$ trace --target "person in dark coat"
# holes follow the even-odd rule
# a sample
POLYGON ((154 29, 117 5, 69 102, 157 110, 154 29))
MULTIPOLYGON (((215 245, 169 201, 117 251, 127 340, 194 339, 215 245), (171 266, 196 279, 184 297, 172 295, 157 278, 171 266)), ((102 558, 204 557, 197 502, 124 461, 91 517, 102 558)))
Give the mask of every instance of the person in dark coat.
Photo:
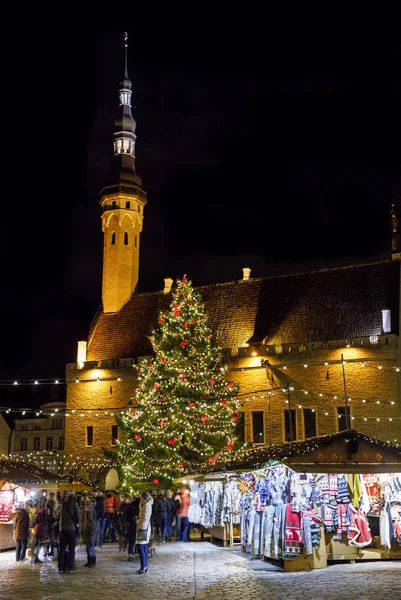
POLYGON ((12 514, 13 524, 13 536, 16 543, 16 560, 17 562, 25 560, 29 535, 29 531, 30 519, 28 511, 24 507, 17 506, 16 511, 12 514))
POLYGON ((165 543, 167 535, 166 536, 167 530, 166 531, 167 521, 167 501, 163 492, 159 492, 158 496, 158 500, 159 500, 161 504, 159 520, 159 533, 158 533, 160 541, 163 545, 165 543))
POLYGON ((81 515, 79 507, 72 494, 66 496, 61 505, 60 516, 60 542, 58 566, 59 573, 76 571, 75 560, 75 552, 77 536, 81 520, 81 515), (67 546, 68 548, 68 558, 65 563, 65 556, 67 546))
POLYGON ((176 505, 172 496, 172 492, 168 491, 166 494, 166 509, 167 507, 166 516, 166 523, 165 536, 167 541, 171 541, 173 533, 173 524, 176 511, 176 505))
POLYGON ((87 559, 87 563, 84 564, 84 567, 92 568, 96 566, 96 556, 95 547, 96 541, 97 527, 95 518, 96 516, 96 512, 95 508, 90 508, 86 510, 85 519, 86 524, 85 529, 83 533, 83 540, 86 545, 87 559))
POLYGON ((99 491, 94 492, 95 501, 95 505, 96 519, 95 517, 96 525, 96 545, 100 548, 102 547, 101 532, 101 528, 102 522, 104 518, 104 499, 102 491, 98 490, 99 491))
POLYGON ((136 530, 136 518, 139 516, 140 496, 133 499, 126 509, 124 515, 126 521, 127 531, 128 553, 128 557, 127 561, 132 563, 135 552, 136 530))

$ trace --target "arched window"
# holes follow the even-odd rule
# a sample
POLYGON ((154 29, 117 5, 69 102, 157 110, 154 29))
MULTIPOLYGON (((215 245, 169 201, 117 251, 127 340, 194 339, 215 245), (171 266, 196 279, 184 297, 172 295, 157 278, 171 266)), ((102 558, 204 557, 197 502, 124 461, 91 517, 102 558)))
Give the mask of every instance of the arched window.
POLYGON ((128 232, 124 232, 124 245, 126 245, 127 247, 128 243, 128 232))
POLYGON ((111 241, 111 245, 115 245, 116 235, 114 231, 112 234, 111 241))

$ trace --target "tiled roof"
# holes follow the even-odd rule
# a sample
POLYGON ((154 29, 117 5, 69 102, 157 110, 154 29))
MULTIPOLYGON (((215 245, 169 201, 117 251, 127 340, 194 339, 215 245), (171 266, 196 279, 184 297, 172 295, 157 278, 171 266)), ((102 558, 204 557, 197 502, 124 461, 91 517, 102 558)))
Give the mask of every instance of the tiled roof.
MULTIPOLYGON (((382 334, 382 309, 391 309, 392 333, 398 333, 400 278, 400 262, 383 261, 368 264, 312 271, 301 273, 202 286, 196 288, 203 298, 211 327, 216 333, 219 345, 235 352, 248 343, 285 344, 346 339, 382 334)), ((153 352, 148 337, 156 326, 160 310, 168 309, 173 295, 159 292, 135 293, 117 314, 100 314, 92 330, 92 335, 88 345, 87 360, 114 359, 148 355, 153 352)))

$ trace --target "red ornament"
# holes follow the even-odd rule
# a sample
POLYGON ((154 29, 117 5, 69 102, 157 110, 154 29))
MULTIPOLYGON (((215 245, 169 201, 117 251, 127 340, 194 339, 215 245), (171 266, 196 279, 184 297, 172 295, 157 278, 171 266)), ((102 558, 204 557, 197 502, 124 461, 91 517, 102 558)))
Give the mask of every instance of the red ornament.
POLYGON ((207 421, 207 416, 202 416, 201 419, 202 423, 203 422, 207 421))
POLYGON ((193 402, 189 402, 188 406, 191 408, 196 405, 195 404, 194 402, 193 402))
POLYGON ((164 357, 160 357, 160 362, 164 363, 165 362, 165 358, 164 357))
POLYGON ((214 386, 215 380, 213 379, 211 379, 210 382, 209 382, 211 386, 214 386))
POLYGON ((161 419, 160 422, 161 427, 164 427, 165 421, 164 419, 161 419))
POLYGON ((190 305, 194 305, 195 303, 196 302, 192 301, 191 300, 190 305))
POLYGON ((135 412, 137 411, 133 410, 131 411, 131 415, 135 417, 137 413, 135 412))
POLYGON ((182 470, 184 466, 184 465, 181 461, 179 464, 179 466, 182 470))
POLYGON ((141 437, 139 433, 135 433, 137 434, 134 434, 134 438, 139 441, 141 438, 141 437))
POLYGON ((182 282, 183 283, 187 283, 187 279, 185 277, 181 280, 182 282))
POLYGON ((187 328, 188 324, 187 322, 184 322, 183 326, 185 327, 183 328, 187 328))
POLYGON ((138 389, 141 390, 143 389, 143 387, 140 383, 140 385, 138 385, 138 389))
POLYGON ((159 481, 156 477, 154 480, 153 478, 153 483, 156 485, 160 484, 159 483, 159 481))
POLYGON ((196 363, 193 367, 194 370, 197 370, 197 366, 196 363))
POLYGON ((165 323, 165 319, 162 317, 158 320, 163 323, 164 321, 165 323))
POLYGON ((178 308, 179 304, 180 303, 176 302, 172 305, 176 308, 178 308))
POLYGON ((226 400, 221 400, 221 404, 222 406, 226 406, 227 403, 226 400))
POLYGON ((208 340, 210 339, 210 336, 206 336, 205 339, 208 340))
POLYGON ((237 416, 233 416, 232 419, 233 422, 235 422, 239 419, 238 418, 237 416))
POLYGON ((182 372, 179 376, 180 379, 184 379, 185 378, 185 374, 183 373, 182 372))
POLYGON ((188 342, 184 340, 181 342, 181 346, 186 347, 184 346, 188 345, 188 342))
POLYGON ((149 364, 150 369, 151 368, 153 367, 153 363, 151 361, 149 364))
POLYGON ((152 444, 154 447, 158 445, 156 444, 158 443, 154 442, 152 444))
POLYGON ((175 315, 173 316, 177 316, 181 314, 182 312, 181 310, 177 309, 176 309, 173 314, 175 315))
POLYGON ((160 388, 160 384, 156 382, 154 385, 155 390, 156 389, 160 388))

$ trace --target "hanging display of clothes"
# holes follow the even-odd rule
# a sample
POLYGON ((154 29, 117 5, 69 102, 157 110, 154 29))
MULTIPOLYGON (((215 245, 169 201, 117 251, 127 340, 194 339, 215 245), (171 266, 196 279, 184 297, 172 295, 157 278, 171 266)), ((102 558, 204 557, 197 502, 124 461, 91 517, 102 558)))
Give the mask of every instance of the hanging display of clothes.
POLYGON ((380 545, 390 548, 393 542, 401 544, 401 475, 350 475, 330 473, 299 473, 282 464, 243 474, 244 491, 239 502, 241 519, 241 544, 244 551, 271 559, 291 560, 302 554, 309 555, 320 545, 322 533, 331 534, 331 539, 338 540, 351 547, 366 548, 372 544, 373 537, 380 538, 380 545))
POLYGON ((227 477, 223 480, 213 481, 194 482, 191 486, 190 504, 188 512, 188 518, 190 523, 202 526, 207 529, 213 527, 224 527, 225 523, 229 523, 239 524, 241 519, 240 509, 241 491, 241 482, 232 480, 227 477))

